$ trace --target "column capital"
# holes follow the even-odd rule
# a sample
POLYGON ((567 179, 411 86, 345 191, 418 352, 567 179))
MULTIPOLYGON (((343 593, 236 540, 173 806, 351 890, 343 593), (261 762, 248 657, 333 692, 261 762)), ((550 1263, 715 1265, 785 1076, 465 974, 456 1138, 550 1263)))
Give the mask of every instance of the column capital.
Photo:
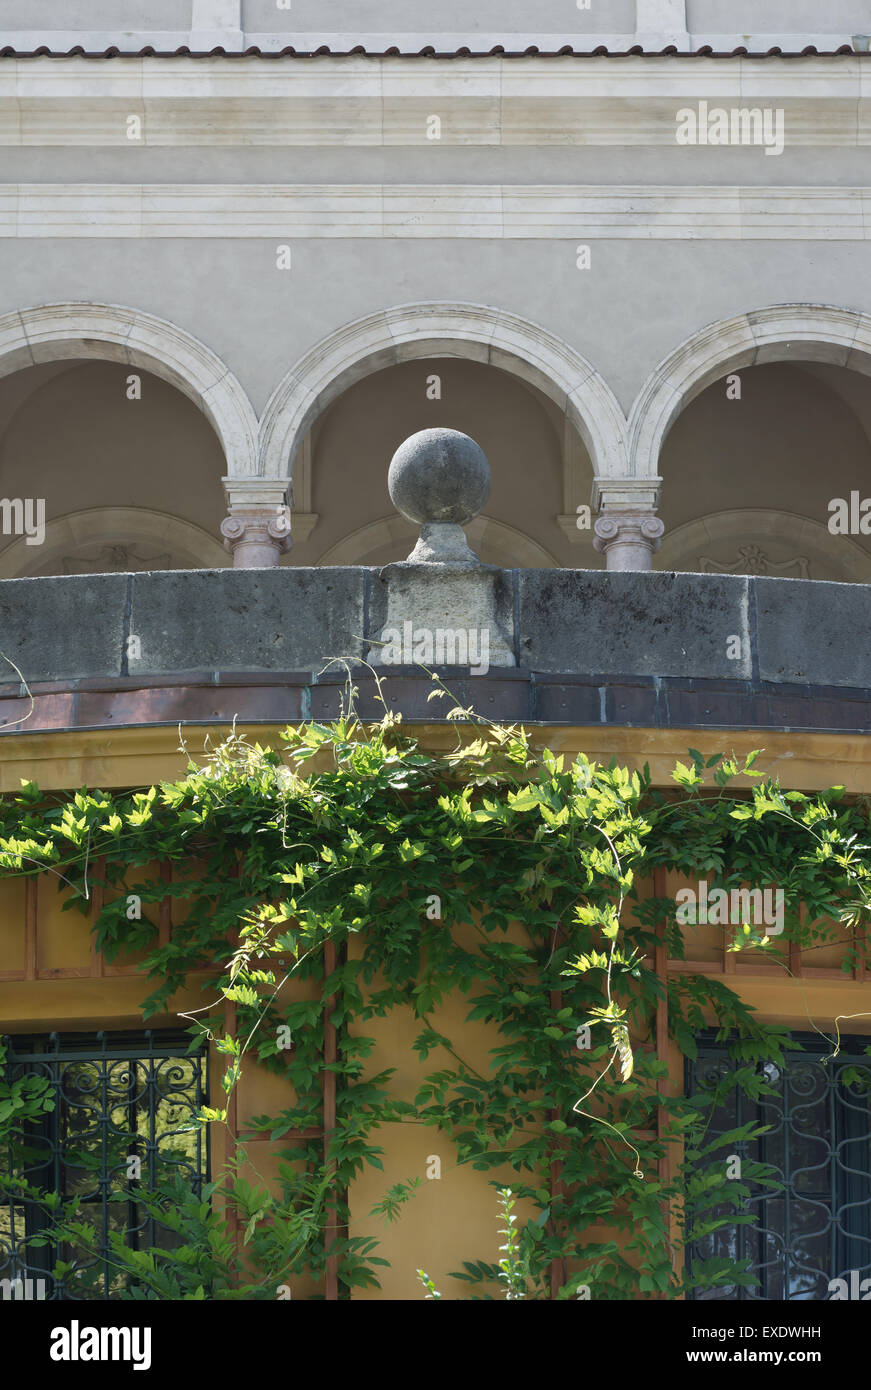
POLYGON ((606 569, 625 571, 649 571, 652 567, 652 556, 659 549, 665 528, 663 522, 651 511, 612 511, 598 517, 594 526, 594 548, 597 552, 606 554, 606 569))
POLYGON ((220 524, 225 548, 233 554, 234 567, 241 568, 277 567, 281 555, 291 549, 289 508, 285 505, 278 508, 237 508, 220 524))
POLYGON ((277 478, 226 476, 222 480, 229 510, 252 508, 261 508, 270 509, 274 512, 292 502, 292 491, 289 478, 277 478))

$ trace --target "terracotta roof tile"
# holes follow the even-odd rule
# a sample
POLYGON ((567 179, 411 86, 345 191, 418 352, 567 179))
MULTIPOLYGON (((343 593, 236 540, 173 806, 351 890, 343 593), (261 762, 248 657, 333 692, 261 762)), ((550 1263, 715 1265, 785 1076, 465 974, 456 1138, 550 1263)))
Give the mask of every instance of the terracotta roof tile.
POLYGON ((325 44, 314 50, 298 50, 290 45, 278 50, 264 50, 254 45, 238 51, 217 47, 210 50, 193 50, 185 44, 171 51, 157 50, 150 44, 134 51, 122 51, 115 46, 99 51, 88 51, 80 45, 61 50, 44 45, 26 51, 7 45, 0 47, 0 57, 28 58, 81 56, 90 59, 157 57, 161 58, 180 57, 205 58, 218 56, 233 59, 257 56, 266 59, 361 56, 384 57, 420 57, 440 59, 502 57, 516 59, 531 56, 548 58, 565 56, 622 58, 674 56, 683 59, 702 57, 721 59, 740 57, 759 59, 771 57, 793 58, 811 56, 829 57, 846 56, 870 58, 871 53, 858 52, 848 43, 833 49, 821 49, 811 44, 799 50, 787 50, 774 46, 765 51, 753 51, 742 45, 729 50, 716 51, 707 44, 687 52, 670 45, 656 51, 636 45, 624 50, 611 50, 602 45, 592 48, 583 48, 565 45, 556 50, 532 46, 516 51, 499 44, 485 51, 475 51, 466 46, 444 52, 427 45, 416 52, 403 51, 398 47, 370 48, 362 44, 336 50, 325 44))

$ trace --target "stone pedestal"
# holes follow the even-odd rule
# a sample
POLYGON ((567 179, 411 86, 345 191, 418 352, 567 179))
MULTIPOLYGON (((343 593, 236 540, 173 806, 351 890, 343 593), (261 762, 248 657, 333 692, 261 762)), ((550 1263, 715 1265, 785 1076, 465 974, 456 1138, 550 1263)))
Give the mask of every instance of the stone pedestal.
POLYGON ((381 598, 382 620, 375 619, 372 643, 365 658, 374 666, 408 665, 469 667, 473 674, 485 674, 491 666, 514 666, 511 601, 503 590, 503 572, 496 567, 483 565, 470 549, 463 528, 487 502, 490 486, 490 466, 480 447, 465 434, 447 429, 423 430, 404 442, 393 457, 388 474, 388 489, 397 511, 421 527, 419 538, 407 561, 386 566, 380 573, 384 588, 381 598))
POLYGON ((486 674, 489 667, 512 667, 516 665, 511 638, 510 594, 503 592, 503 570, 474 560, 470 563, 417 563, 409 561, 388 565, 380 573, 386 589, 386 609, 382 624, 377 624, 366 658, 373 666, 409 665, 470 667, 473 674, 486 674))

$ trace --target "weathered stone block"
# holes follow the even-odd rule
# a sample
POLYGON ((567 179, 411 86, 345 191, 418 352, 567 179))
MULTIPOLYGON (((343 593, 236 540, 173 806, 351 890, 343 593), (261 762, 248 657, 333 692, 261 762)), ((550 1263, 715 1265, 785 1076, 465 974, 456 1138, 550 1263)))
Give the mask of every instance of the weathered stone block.
POLYGON ((135 575, 129 633, 140 638, 141 657, 129 659, 130 674, 194 670, 261 670, 318 671, 330 657, 361 658, 364 627, 365 570, 355 567, 315 568, 280 568, 252 570, 182 571, 135 575))
MULTIPOLYGON (((128 575, 111 574, 10 579, 0 583, 0 652, 16 663, 27 682, 110 676, 121 675, 128 575)), ((8 662, 0 662, 0 680, 15 679, 15 674, 8 662)))
POLYGON ((867 585, 782 579, 756 578, 752 582, 755 601, 759 651, 759 675, 762 680, 817 685, 866 687, 871 685, 871 590, 867 585))
POLYGON ((748 678, 752 672, 747 611, 748 579, 738 576, 568 570, 525 570, 518 573, 519 601, 520 665, 534 670, 608 674, 748 678), (741 649, 739 658, 730 658, 728 652, 741 649))

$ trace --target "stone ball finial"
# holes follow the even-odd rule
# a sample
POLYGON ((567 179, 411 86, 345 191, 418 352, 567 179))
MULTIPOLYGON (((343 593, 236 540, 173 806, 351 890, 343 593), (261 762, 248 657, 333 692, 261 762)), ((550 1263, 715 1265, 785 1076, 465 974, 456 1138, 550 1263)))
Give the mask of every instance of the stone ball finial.
POLYGON ((474 519, 486 504, 490 493, 491 476, 488 460, 480 446, 466 434, 448 428, 429 428, 412 435, 400 445, 393 457, 388 471, 388 488, 392 502, 398 511, 409 520, 424 526, 435 523, 447 523, 462 526, 474 519))

